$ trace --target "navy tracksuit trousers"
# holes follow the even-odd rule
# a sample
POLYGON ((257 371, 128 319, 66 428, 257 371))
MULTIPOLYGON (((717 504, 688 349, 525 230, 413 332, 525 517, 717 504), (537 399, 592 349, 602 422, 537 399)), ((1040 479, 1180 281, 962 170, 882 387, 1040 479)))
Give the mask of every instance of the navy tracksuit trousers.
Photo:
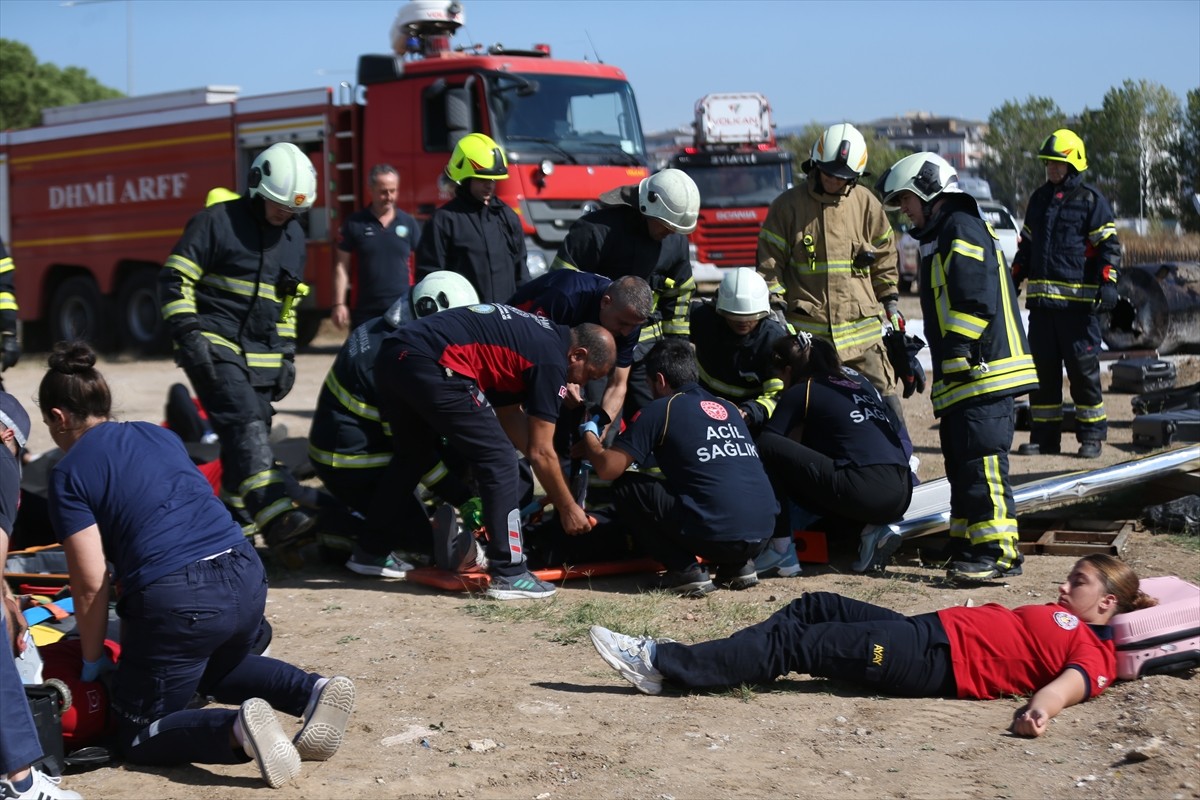
POLYGON ((713 688, 768 683, 791 672, 847 680, 884 693, 901 696, 955 696, 956 691, 947 636, 936 614, 908 617, 891 610, 825 592, 806 593, 765 620, 723 639, 697 644, 657 643, 653 663, 668 681, 686 688, 713 688))
POLYGON ((259 635, 268 586, 261 561, 250 542, 244 541, 225 554, 192 563, 120 598, 117 609, 121 622, 121 655, 112 686, 112 708, 118 720, 118 743, 123 756, 132 763, 163 765, 187 763, 241 763, 251 760, 240 748, 230 747, 231 730, 238 715, 237 708, 187 709, 196 693, 233 706, 255 697, 265 699, 273 708, 298 717, 302 714, 320 677, 279 660, 251 654, 259 635))

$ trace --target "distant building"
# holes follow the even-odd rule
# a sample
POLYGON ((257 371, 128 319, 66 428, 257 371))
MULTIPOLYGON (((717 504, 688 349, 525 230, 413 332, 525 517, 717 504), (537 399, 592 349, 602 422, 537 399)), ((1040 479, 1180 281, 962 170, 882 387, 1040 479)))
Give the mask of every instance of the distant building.
POLYGON ((684 148, 693 144, 693 127, 689 124, 662 131, 652 132, 645 132, 644 137, 645 145, 651 170, 656 171, 665 167, 670 157, 684 148))
POLYGON ((989 128, 986 122, 936 116, 928 112, 906 112, 898 117, 880 119, 865 123, 861 127, 872 130, 880 137, 888 140, 893 146, 914 151, 936 152, 960 171, 974 172, 980 170, 986 149, 983 139, 989 128))

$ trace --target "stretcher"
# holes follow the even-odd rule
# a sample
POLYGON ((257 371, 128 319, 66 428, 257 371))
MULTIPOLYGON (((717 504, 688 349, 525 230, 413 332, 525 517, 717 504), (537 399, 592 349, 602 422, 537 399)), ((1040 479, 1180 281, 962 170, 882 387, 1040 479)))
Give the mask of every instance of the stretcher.
MULTIPOLYGON (((556 583, 573 578, 587 578, 645 572, 656 572, 664 569, 657 561, 647 558, 639 558, 546 568, 531 571, 535 576, 544 581, 556 583)), ((449 591, 483 592, 491 581, 487 572, 475 568, 460 572, 453 572, 437 567, 421 567, 407 572, 407 581, 449 591)))

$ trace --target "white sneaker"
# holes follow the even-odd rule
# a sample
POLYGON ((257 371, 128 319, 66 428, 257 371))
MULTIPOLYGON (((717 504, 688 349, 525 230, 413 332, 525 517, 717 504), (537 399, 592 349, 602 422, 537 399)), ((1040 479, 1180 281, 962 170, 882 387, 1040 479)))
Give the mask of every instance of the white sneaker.
POLYGON ((662 693, 662 674, 654 667, 652 662, 656 641, 648 637, 633 637, 617 633, 599 625, 590 627, 590 637, 597 651, 605 661, 640 692, 651 695, 658 695, 662 693))
POLYGON ((309 761, 323 761, 329 759, 338 749, 342 742, 349 717, 354 708, 355 696, 354 684, 348 677, 336 676, 327 681, 310 703, 303 716, 304 725, 292 741, 301 759, 309 761))
POLYGON ((82 795, 76 792, 64 789, 59 786, 61 778, 50 776, 33 767, 30 772, 33 778, 31 787, 24 792, 18 792, 14 785, 8 780, 0 780, 0 796, 17 800, 82 800, 82 795))
POLYGON ((239 711, 239 718, 244 736, 243 748, 257 763, 264 781, 273 788, 278 788, 297 776, 300 771, 300 757, 295 747, 283 731, 270 704, 262 698, 251 698, 243 703, 239 711))

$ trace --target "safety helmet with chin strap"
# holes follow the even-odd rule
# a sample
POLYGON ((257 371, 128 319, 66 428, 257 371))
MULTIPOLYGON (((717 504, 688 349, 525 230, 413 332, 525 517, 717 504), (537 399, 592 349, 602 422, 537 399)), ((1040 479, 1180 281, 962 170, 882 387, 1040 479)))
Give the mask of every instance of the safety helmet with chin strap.
POLYGON ((855 126, 848 123, 838 123, 827 128, 813 144, 810 157, 800 167, 805 172, 810 172, 815 168, 832 177, 843 179, 853 184, 859 179, 871 175, 866 170, 868 155, 865 139, 855 126))
POLYGON ((1044 161, 1055 161, 1065 163, 1072 167, 1078 172, 1084 172, 1087 168, 1086 149, 1082 140, 1077 134, 1068 129, 1063 128, 1055 131, 1043 142, 1038 154, 1038 158, 1044 161))
POLYGON ((401 323, 425 317, 450 308, 479 304, 478 294, 468 279, 460 274, 449 270, 438 270, 431 273, 413 287, 409 295, 398 300, 385 312, 384 317, 387 323, 394 328, 398 327, 401 323))
POLYGON ((248 182, 248 194, 252 197, 263 197, 296 212, 308 209, 313 205, 317 195, 317 178, 316 171, 307 155, 294 144, 287 142, 279 142, 270 146, 257 156, 251 166, 248 182))
POLYGON ((724 275, 717 291, 716 304, 716 311, 724 316, 740 320, 755 320, 765 318, 770 311, 768 286, 763 277, 750 267, 740 267, 729 271, 724 275))

